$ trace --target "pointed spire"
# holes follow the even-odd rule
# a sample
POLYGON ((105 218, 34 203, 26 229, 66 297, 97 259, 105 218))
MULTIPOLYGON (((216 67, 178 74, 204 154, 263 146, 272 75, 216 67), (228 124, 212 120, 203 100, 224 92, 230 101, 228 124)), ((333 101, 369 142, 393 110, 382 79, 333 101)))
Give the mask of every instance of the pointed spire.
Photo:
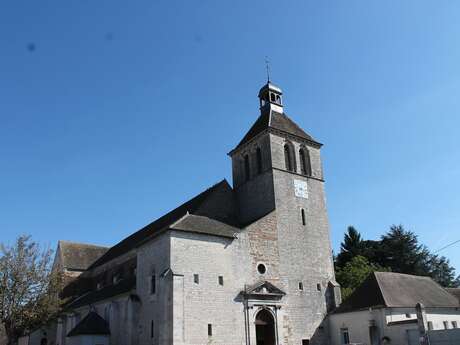
POLYGON ((270 62, 267 55, 266 57, 265 55, 265 60, 267 76, 267 84, 271 83, 270 82, 270 62))

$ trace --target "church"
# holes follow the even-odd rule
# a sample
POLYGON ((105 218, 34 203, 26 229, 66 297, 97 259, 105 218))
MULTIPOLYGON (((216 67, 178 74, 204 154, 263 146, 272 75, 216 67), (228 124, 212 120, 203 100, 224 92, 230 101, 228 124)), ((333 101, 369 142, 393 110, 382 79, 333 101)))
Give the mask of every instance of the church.
POLYGON ((269 81, 259 90, 260 115, 241 140, 228 154, 232 162, 232 184, 223 180, 109 248, 59 241, 53 268, 64 273, 66 284, 61 294, 66 303, 55 325, 41 335, 51 345, 200 345, 205 344, 228 345, 287 345, 330 344, 327 313, 340 304, 340 288, 335 280, 320 151, 322 145, 297 125, 284 111, 282 90, 269 81))

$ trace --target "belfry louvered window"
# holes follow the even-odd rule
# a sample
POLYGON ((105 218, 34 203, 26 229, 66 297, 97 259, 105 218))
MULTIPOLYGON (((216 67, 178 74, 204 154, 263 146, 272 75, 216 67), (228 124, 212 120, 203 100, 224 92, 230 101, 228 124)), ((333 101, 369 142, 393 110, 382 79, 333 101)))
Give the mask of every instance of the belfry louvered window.
POLYGON ((311 176, 312 172, 311 167, 311 162, 309 150, 305 148, 301 148, 299 151, 299 155, 301 168, 301 173, 308 176, 311 176))
POLYGON ((285 165, 286 170, 294 172, 296 171, 296 167, 294 149, 292 145, 293 144, 287 143, 284 145, 285 165))

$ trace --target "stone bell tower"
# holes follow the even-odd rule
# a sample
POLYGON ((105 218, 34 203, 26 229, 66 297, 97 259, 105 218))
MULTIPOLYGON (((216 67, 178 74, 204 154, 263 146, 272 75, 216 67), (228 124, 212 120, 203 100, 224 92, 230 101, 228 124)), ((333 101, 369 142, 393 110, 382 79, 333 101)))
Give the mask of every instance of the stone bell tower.
POLYGON ((340 301, 339 288, 335 282, 328 219, 325 200, 324 181, 320 153, 322 145, 311 137, 285 114, 284 110, 282 89, 269 82, 259 90, 260 115, 236 148, 229 153, 232 159, 233 185, 238 203, 240 221, 248 226, 274 212, 276 221, 277 250, 279 257, 279 286, 286 294, 285 318, 291 333, 288 343, 300 343, 305 339, 313 339, 314 335, 318 340, 310 343, 325 344, 326 331, 319 332, 328 309, 340 301))

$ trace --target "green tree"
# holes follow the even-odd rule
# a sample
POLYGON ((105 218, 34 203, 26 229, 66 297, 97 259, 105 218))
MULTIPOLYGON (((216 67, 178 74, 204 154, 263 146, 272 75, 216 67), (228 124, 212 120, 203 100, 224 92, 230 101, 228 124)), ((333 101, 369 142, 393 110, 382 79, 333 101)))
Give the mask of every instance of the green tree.
POLYGON ((362 256, 354 256, 350 261, 346 263, 344 267, 337 270, 336 273, 336 278, 342 289, 342 298, 345 299, 350 296, 353 291, 373 272, 378 271, 387 271, 389 270, 378 265, 372 263, 366 258, 362 256))
POLYGON ((404 229, 402 225, 393 225, 387 233, 383 235, 379 241, 368 240, 364 240, 361 235, 354 227, 350 226, 345 234, 340 253, 336 257, 335 265, 337 271, 343 268, 356 256, 361 256, 367 259, 369 263, 378 267, 386 267, 392 271, 396 272, 416 275, 429 276, 441 285, 445 287, 456 287, 460 286, 460 277, 455 278, 455 269, 450 265, 449 260, 442 256, 438 256, 431 253, 427 247, 420 244, 415 233, 404 229))
POLYGON ((455 278, 455 269, 451 266, 449 261, 446 257, 442 256, 438 256, 434 254, 429 254, 427 257, 426 267, 427 266, 429 272, 429 276, 433 278, 436 281, 442 286, 447 287, 460 287, 459 281, 460 277, 455 278))
POLYGON ((338 268, 343 267, 354 257, 363 254, 363 241, 360 233, 353 226, 349 226, 344 236, 344 240, 341 244, 341 250, 339 254, 336 259, 336 265, 338 268))
POLYGON ((417 236, 412 231, 406 231, 402 225, 393 225, 388 233, 382 236, 381 241, 381 253, 382 253, 379 264, 386 267, 390 267, 393 272, 420 275, 426 275, 428 272, 426 265, 428 252, 424 247, 419 244, 417 236))
POLYGON ((5 331, 9 344, 13 344, 22 333, 28 330, 32 330, 47 323, 55 314, 58 310, 59 306, 58 294, 60 286, 60 277, 51 270, 51 261, 52 251, 48 249, 43 249, 28 236, 19 236, 13 246, 0 244, 0 321, 4 326, 5 331))

